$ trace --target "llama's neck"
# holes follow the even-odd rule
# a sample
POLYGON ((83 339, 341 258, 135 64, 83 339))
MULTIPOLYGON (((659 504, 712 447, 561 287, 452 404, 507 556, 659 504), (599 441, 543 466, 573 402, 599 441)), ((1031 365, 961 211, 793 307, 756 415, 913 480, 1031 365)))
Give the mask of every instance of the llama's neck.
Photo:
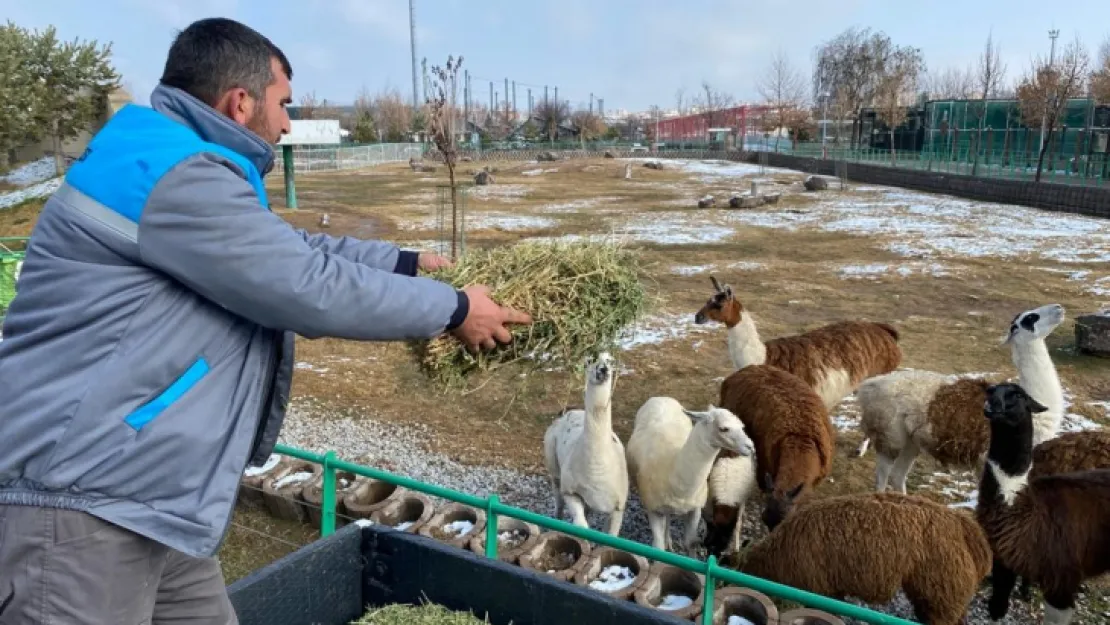
POLYGON ((675 458, 670 479, 670 486, 673 493, 683 495, 695 492, 700 488, 707 487, 708 478, 720 449, 710 444, 708 428, 703 425, 695 425, 675 458))
POLYGON ((1000 497, 1005 505, 1012 505, 1018 495, 1028 485, 1028 477, 1032 467, 1032 455, 1035 426, 1030 420, 1015 426, 1009 426, 1001 424, 991 424, 991 443, 984 471, 980 480, 979 502, 988 505, 1000 497))
POLYGON ((612 434, 611 394, 608 385, 590 385, 587 389, 585 397, 586 418, 584 427, 586 434, 585 442, 588 447, 608 445, 612 434))
POLYGON ((1013 362, 1018 371, 1020 384, 1032 398, 1046 407, 1047 411, 1033 415, 1034 425, 1033 446, 1055 437, 1059 430, 1064 412, 1064 403, 1063 390, 1055 367, 1044 340, 1035 340, 1030 342, 1014 345, 1012 353, 1013 362))
POLYGON ((741 369, 747 366, 764 364, 766 360, 766 347, 760 337, 751 313, 744 312, 740 322, 729 328, 728 333, 728 342, 729 354, 735 368, 741 369))

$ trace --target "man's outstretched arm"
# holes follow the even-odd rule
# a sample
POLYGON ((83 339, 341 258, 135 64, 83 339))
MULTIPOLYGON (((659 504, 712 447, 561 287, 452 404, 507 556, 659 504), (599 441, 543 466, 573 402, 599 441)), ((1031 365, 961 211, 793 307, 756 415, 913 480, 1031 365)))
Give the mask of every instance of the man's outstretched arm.
MULTIPOLYGON (((434 337, 461 324, 470 310, 467 295, 444 283, 428 278, 412 277, 392 272, 393 267, 379 269, 312 246, 281 218, 262 207, 252 188, 222 156, 204 153, 188 158, 165 175, 151 193, 139 223, 138 242, 141 260, 175 278, 204 297, 237 314, 267 327, 293 331, 309 338, 330 337, 364 340, 393 340, 434 337)), ((387 264, 391 253, 382 246, 376 261, 387 264)), ((350 253, 355 245, 343 248, 350 253)))
POLYGON ((334 236, 323 233, 310 233, 304 229, 295 229, 296 233, 311 247, 363 265, 408 276, 416 276, 420 254, 416 251, 402 250, 395 244, 380 240, 365 240, 347 236, 334 236))

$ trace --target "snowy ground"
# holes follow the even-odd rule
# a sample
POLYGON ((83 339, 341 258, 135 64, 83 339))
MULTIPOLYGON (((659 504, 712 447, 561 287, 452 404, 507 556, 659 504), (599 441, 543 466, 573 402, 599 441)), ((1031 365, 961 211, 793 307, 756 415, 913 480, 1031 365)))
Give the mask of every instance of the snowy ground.
POLYGON ((0 177, 0 182, 17 187, 14 191, 0 192, 0 209, 6 208, 20 204, 29 200, 49 195, 58 189, 61 183, 61 177, 55 177, 57 172, 53 157, 45 157, 16 168, 0 177))

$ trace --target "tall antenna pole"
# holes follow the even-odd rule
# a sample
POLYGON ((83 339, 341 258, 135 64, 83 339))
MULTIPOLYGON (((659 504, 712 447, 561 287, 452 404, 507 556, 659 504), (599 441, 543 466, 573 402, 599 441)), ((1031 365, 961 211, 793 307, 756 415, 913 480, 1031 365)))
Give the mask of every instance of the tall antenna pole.
POLYGON ((418 108, 417 70, 416 44, 415 33, 414 0, 409 0, 410 24, 411 69, 412 73, 412 86, 413 108, 418 108))
POLYGON ((516 90, 516 84, 515 79, 512 83, 512 111, 515 118, 518 112, 516 90))
POLYGON ((532 97, 531 88, 527 89, 528 113, 528 119, 530 120, 532 116, 532 97))

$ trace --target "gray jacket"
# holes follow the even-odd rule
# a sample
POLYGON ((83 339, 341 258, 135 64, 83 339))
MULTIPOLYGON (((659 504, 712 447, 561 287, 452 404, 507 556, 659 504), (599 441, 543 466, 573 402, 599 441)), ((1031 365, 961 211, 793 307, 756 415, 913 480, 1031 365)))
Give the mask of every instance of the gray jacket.
POLYGON ((446 284, 416 275, 416 255, 388 243, 296 231, 269 209, 262 178, 273 168, 274 153, 268 143, 182 91, 159 85, 148 107, 129 105, 113 116, 67 173, 64 184, 46 203, 30 239, 16 295, 5 318, 0 345, 0 504, 37 505, 82 510, 195 557, 216 554, 228 527, 244 468, 262 463, 273 449, 287 405, 294 360, 294 335, 369 340, 431 338, 459 325, 469 310, 465 295, 446 284))

